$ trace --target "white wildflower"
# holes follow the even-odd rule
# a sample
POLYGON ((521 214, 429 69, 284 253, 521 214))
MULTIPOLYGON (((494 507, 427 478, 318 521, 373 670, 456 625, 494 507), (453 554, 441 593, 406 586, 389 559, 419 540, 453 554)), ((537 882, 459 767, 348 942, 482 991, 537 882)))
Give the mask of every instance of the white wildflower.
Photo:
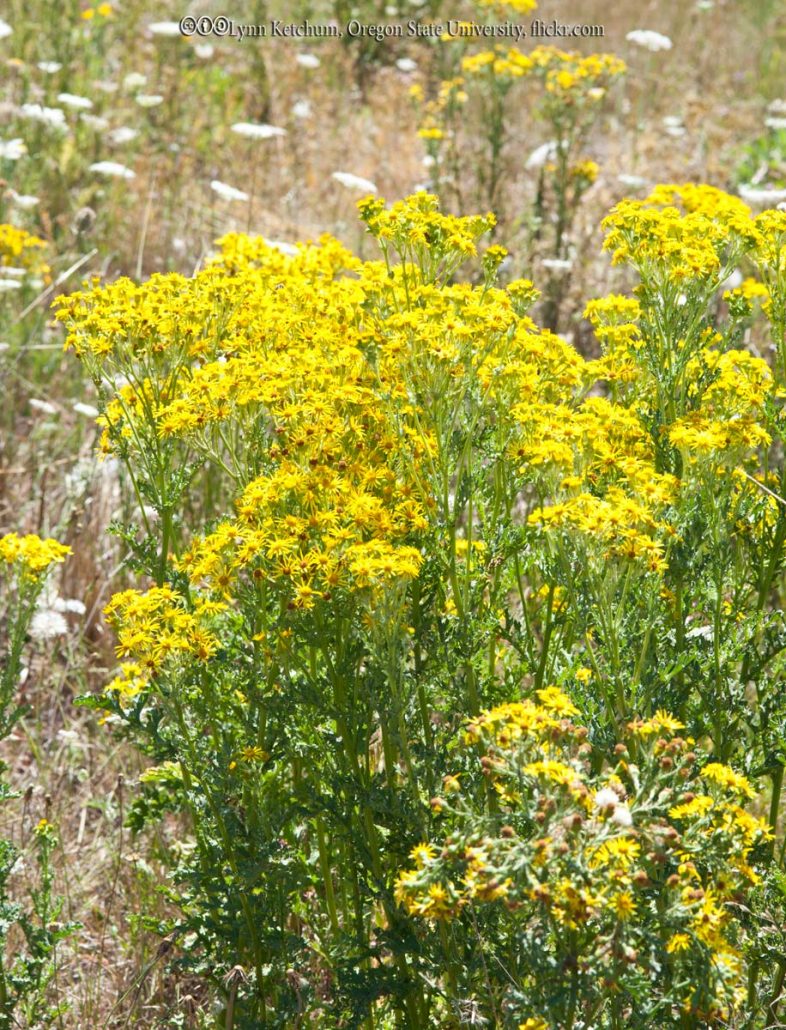
POLYGON ((33 409, 42 413, 50 415, 56 415, 58 409, 53 405, 47 401, 36 398, 30 398, 28 401, 29 406, 33 409))
POLYGON ((90 110, 93 106, 93 101, 86 97, 65 92, 57 94, 57 100, 64 105, 73 109, 84 110, 90 110))
POLYGON ((111 130, 108 134, 108 139, 112 144, 121 145, 132 141, 139 135, 138 130, 127 126, 121 126, 111 130))
POLYGON ((312 114, 312 110, 310 102, 307 100, 302 100, 295 102, 292 108, 292 113, 295 118, 302 119, 310 118, 312 114))
POLYGON ((627 32, 626 40, 652 52, 666 51, 672 49, 672 42, 669 37, 655 31, 638 29, 627 32))
POLYGON ((0 278, 0 293, 7 292, 20 289, 22 284, 16 280, 8 278, 0 278))
POLYGON ((631 189, 636 189, 644 187, 646 184, 646 180, 640 176, 624 173, 620 173, 617 177, 618 181, 624 186, 631 189))
POLYGON ((262 140, 286 135, 286 130, 272 125, 261 123, 240 122, 232 125, 231 130, 237 134, 248 138, 262 140))
POLYGON ((68 633, 68 623, 62 614, 52 609, 41 609, 34 614, 29 627, 30 636, 37 640, 50 640, 68 633))
POLYGON ((21 138, 16 138, 5 141, 0 140, 0 159, 4 159, 14 161, 18 160, 28 152, 26 146, 21 138))
POLYGON ((33 195, 26 195, 17 193, 14 189, 8 191, 8 196, 12 203, 23 210, 29 210, 39 204, 39 198, 33 195))
POLYGON ((417 70, 417 64, 413 59, 406 57, 396 60, 396 67, 401 71, 405 73, 410 73, 417 70))
POLYGON ((98 132, 103 132, 107 130, 109 126, 108 120, 102 117, 91 114, 87 112, 80 112, 80 119, 82 122, 98 132))
POLYGON ((301 53, 296 56, 296 63, 300 66, 307 69, 317 69, 320 65, 320 60, 316 55, 309 53, 301 53))
POLYGON ((20 113, 23 118, 41 123, 48 127, 63 131, 67 131, 67 125, 64 110, 57 108, 49 108, 36 103, 29 103, 21 106, 20 113))
POLYGON ((551 140, 541 145, 531 152, 525 164, 526 169, 533 169, 540 168, 555 157, 557 152, 558 144, 556 140, 551 140))
POLYGON ((543 259, 541 263, 547 269, 555 271, 568 271, 572 269, 573 265, 572 260, 556 259, 543 259))
POLYGON ((142 88, 147 82, 147 76, 137 72, 131 72, 126 75, 123 81, 124 88, 130 92, 142 88))
POLYGON ((208 60, 213 57, 215 50, 211 44, 195 44, 194 49, 195 55, 202 60, 208 60))
POLYGON ((100 412, 94 406, 81 402, 73 403, 73 410, 78 413, 90 418, 97 418, 100 412))
POLYGON ((786 129, 786 117, 769 116, 765 120, 765 126, 777 131, 786 129))
POLYGON ((10 35, 13 31, 12 27, 6 22, 0 18, 0 39, 5 38, 10 35))
POLYGON ((372 181, 347 172, 337 171, 332 173, 332 178, 348 189, 356 190, 369 193, 377 194, 377 187, 372 181))
POLYGON ((138 105, 144 108, 151 108, 160 105, 164 99, 162 95, 152 94, 140 94, 142 93, 136 95, 135 100, 138 105))
POLYGON ((42 61, 37 64, 38 69, 47 74, 56 74, 62 67, 62 63, 51 61, 42 61))
POLYGON ((82 615, 86 614, 86 606, 81 600, 75 599, 68 599, 56 597, 52 603, 52 607, 59 612, 82 615))
POLYGON ((748 184, 739 186, 738 191, 740 197, 748 203, 753 205, 757 205, 765 208, 775 206, 786 199, 786 189, 782 188, 761 188, 748 184))
POLYGON ((90 165, 89 170, 105 176, 112 177, 123 178, 129 180, 135 178, 135 172, 120 163, 111 161, 100 161, 90 165))
POLYGON ((228 201, 249 201, 249 195, 244 192, 218 180, 212 180, 210 184, 211 189, 222 199, 228 201))
POLYGON ((182 35, 179 23, 172 21, 162 21, 149 24, 148 29, 154 36, 167 37, 178 37, 182 35))

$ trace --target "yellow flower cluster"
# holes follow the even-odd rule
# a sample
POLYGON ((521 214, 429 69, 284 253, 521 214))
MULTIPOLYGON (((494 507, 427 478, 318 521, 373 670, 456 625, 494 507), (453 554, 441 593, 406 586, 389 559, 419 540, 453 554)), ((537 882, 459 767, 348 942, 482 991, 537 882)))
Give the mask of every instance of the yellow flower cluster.
POLYGON ((507 14, 511 13, 520 15, 529 13, 538 8, 536 0, 472 0, 480 10, 485 11, 492 8, 495 12, 507 14))
POLYGON ((569 168, 569 175, 574 178, 579 179, 585 179, 588 183, 592 183, 596 181, 599 171, 599 164, 590 159, 577 162, 569 168))
POLYGON ((553 102, 570 105, 580 98, 583 102, 596 103, 603 98, 610 83, 626 71, 626 63, 615 55, 606 53, 583 55, 546 46, 537 48, 528 55, 538 73, 544 79, 545 87, 553 102))
POLYGON ((662 573, 666 567, 663 544, 649 535, 653 531, 663 527, 655 521, 649 509, 613 486, 603 498, 584 492, 566 501, 535 510, 529 517, 530 523, 547 532, 562 528, 568 528, 600 541, 606 546, 605 556, 643 561, 650 572, 662 573))
MULTIPOLYGON (((419 136, 431 144, 430 153, 438 154, 441 141, 455 129, 454 117, 476 89, 492 93, 495 105, 500 105, 515 83, 536 78, 543 88, 538 102, 567 145, 568 127, 589 122, 612 82, 627 70, 624 62, 612 54, 583 55, 547 46, 538 47, 528 53, 499 44, 493 48, 466 55, 461 60, 460 75, 445 79, 440 83, 436 95, 426 100, 421 85, 412 86, 411 95, 421 109, 419 136)), ((593 160, 583 160, 571 166, 570 177, 585 187, 597 178, 598 166, 593 160)), ((500 109, 493 117, 500 117, 500 109)))
POLYGON ((382 198, 370 197, 359 202, 358 210, 370 233, 377 239, 386 255, 390 246, 397 253, 403 263, 415 263, 424 282, 432 282, 439 276, 446 280, 461 262, 477 254, 477 241, 495 225, 495 216, 491 213, 481 216, 454 216, 440 212, 437 196, 421 191, 387 208, 382 198))
POLYGON ((506 48, 498 45, 494 50, 484 51, 463 58, 461 68, 464 73, 471 76, 489 73, 495 77, 501 79, 505 78, 512 79, 520 78, 531 72, 534 66, 531 58, 515 48, 506 48))
POLYGON ((629 383, 634 381, 640 372, 634 355, 644 344, 639 323, 641 316, 641 308, 637 299, 616 294, 588 302, 583 316, 590 321, 600 344, 603 356, 593 364, 598 378, 611 382, 629 383))
POLYGON ((487 748, 479 764, 499 798, 500 819, 480 826, 455 777, 450 777, 435 809, 451 819, 451 832, 442 845, 422 844, 412 852, 414 866, 399 874, 395 897, 414 915, 432 920, 451 920, 478 903, 501 903, 522 932, 530 932, 559 959, 562 931, 571 933, 571 947, 578 962, 603 971, 615 968, 615 952, 623 942, 635 976, 662 963, 661 948, 686 969, 702 963, 714 991, 710 1004, 724 1011, 738 999, 744 980, 741 958, 735 947, 733 919, 727 901, 741 898, 759 879, 750 863, 753 847, 771 838, 766 822, 746 812, 739 800, 754 795, 748 781, 734 770, 714 761, 701 767, 691 741, 677 735, 683 724, 665 712, 630 723, 617 749, 618 765, 599 774, 593 774, 586 729, 571 722, 578 710, 557 687, 541 690, 537 699, 506 704, 482 713, 468 724, 467 743, 487 748), (649 901, 654 890, 660 898, 657 910, 649 901), (549 937, 548 926, 555 927, 557 936, 549 937))
POLYGON ((423 88, 420 84, 414 84, 410 90, 410 95, 420 110, 420 124, 418 130, 418 136, 428 143, 437 144, 445 137, 445 121, 448 114, 468 101, 469 97, 466 91, 464 78, 459 76, 441 81, 435 97, 426 100, 423 88))
POLYGON ((675 421, 668 431, 669 439, 675 446, 697 455, 728 452, 735 453, 768 445, 771 441, 770 433, 760 424, 764 404, 773 387, 772 372, 765 361, 742 350, 719 351, 704 347, 688 364, 689 396, 699 396, 698 406, 687 415, 675 421))
POLYGON ((41 577, 52 565, 63 562, 68 555, 72 553, 70 547, 50 538, 43 539, 32 533, 21 537, 14 532, 0 537, 0 561, 20 569, 23 575, 36 579, 41 577))
POLYGON ((140 678, 156 673, 171 656, 189 656, 202 663, 207 662, 215 652, 219 642, 208 628, 209 618, 219 610, 214 603, 197 601, 193 611, 189 611, 186 599, 168 586, 152 588, 144 592, 132 589, 115 594, 105 610, 110 623, 117 633, 117 652, 119 656, 132 658, 134 662, 125 664, 122 676, 110 687, 130 695, 139 690, 140 678))
POLYGON ((760 261, 774 279, 782 279, 786 273, 786 211, 778 210, 767 210, 758 215, 755 220, 760 261))
POLYGON ((657 186, 645 200, 622 200, 601 223, 607 233, 603 248, 612 251, 613 263, 630 262, 652 286, 668 281, 679 286, 693 280, 710 280, 715 286, 724 276, 724 269, 734 267, 743 253, 755 247, 760 238, 749 208, 739 199, 711 186, 688 184, 657 186))
POLYGON ((105 2, 100 4, 95 8, 91 7, 86 8, 82 11, 80 16, 83 21, 91 21, 97 16, 105 19, 111 17, 113 13, 113 6, 109 3, 105 2))
POLYGON ((41 277, 44 281, 48 281, 50 269, 43 257, 42 252, 46 247, 45 241, 21 229, 9 224, 0 224, 0 277, 3 273, 3 269, 20 269, 31 275, 41 277))
POLYGON ((497 47, 493 50, 482 51, 465 57, 462 61, 462 71, 470 76, 490 72, 496 77, 516 79, 531 73, 543 78, 547 92, 560 95, 561 99, 566 100, 579 91, 593 101, 597 101, 603 96, 608 82, 625 72, 626 66, 622 60, 611 54, 592 54, 583 56, 575 52, 567 52, 551 46, 538 47, 526 54, 515 48, 497 47))
MULTIPOLYGON (((515 405, 512 412, 523 432, 512 448, 512 456, 522 463, 519 472, 527 478, 537 475, 541 483, 548 483, 555 500, 530 513, 529 523, 545 531, 568 529, 600 542, 607 557, 615 556, 640 561, 651 571, 662 572, 665 566, 663 543, 655 537, 671 534, 669 527, 656 516, 676 498, 678 483, 674 477, 656 470, 653 442, 636 410, 600 397, 588 397, 579 403, 554 403, 545 398, 515 405)), ((583 369, 577 369, 577 376, 591 376, 598 364, 589 361, 583 369)))

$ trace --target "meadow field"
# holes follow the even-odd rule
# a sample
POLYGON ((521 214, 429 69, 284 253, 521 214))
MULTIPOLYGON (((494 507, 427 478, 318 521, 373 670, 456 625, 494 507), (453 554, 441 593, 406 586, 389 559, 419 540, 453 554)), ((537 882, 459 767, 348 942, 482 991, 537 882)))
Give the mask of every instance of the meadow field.
POLYGON ((759 1030, 786 1026, 786 9, 783 0, 392 0, 233 0, 2 1, 0 25, 0 1028, 293 1028, 575 1030, 759 1030))

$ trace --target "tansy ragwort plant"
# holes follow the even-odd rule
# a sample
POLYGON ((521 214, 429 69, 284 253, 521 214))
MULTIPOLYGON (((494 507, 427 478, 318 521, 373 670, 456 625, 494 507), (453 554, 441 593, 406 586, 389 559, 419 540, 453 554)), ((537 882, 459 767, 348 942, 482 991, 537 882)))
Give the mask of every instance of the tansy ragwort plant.
POLYGON ((22 658, 27 640, 27 632, 36 610, 36 604, 45 586, 48 572, 71 553, 70 548, 53 539, 42 539, 32 533, 21 537, 13 532, 0 537, 0 581, 3 587, 1 612, 4 626, 4 642, 0 675, 0 736, 5 738, 24 711, 14 702, 22 668, 22 658))
MULTIPOLYGON (((555 263, 558 274, 563 262, 569 261, 570 232, 582 197, 598 176, 598 164, 582 153, 611 86, 625 73, 625 63, 613 54, 582 55, 548 46, 536 47, 527 53, 505 46, 468 54, 462 36, 446 37, 445 47, 452 57, 446 60, 447 70, 434 96, 428 98, 421 84, 415 84, 410 91, 420 110, 419 136, 423 139, 430 162, 430 178, 436 192, 462 206, 469 181, 476 177, 478 197, 499 215, 510 206, 510 197, 504 196, 502 186, 513 170, 507 150, 514 120, 511 108, 513 100, 543 123, 551 138, 532 153, 526 167, 532 166, 531 212, 526 215, 529 231, 526 259, 528 266, 536 255, 555 263), (466 132, 475 110, 483 131, 466 132), (472 140, 480 135, 484 141, 481 153, 474 153, 472 140)), ((551 327, 555 326, 565 274, 550 276, 543 319, 551 327)))
POLYGON ((19 334, 19 327, 15 324, 17 315, 50 280, 50 269, 46 259, 46 241, 11 224, 0 224, 0 323, 3 333, 15 341, 19 334))
MULTIPOLYGON (((75 925, 59 921, 65 902, 55 893, 52 854, 58 843, 56 828, 45 818, 40 820, 33 834, 34 855, 39 874, 38 885, 32 889, 29 909, 12 894, 10 881, 21 855, 11 839, 0 838, 0 1023, 10 1026, 18 1019, 25 1019, 27 1025, 36 1025, 45 1020, 49 1024, 63 1014, 62 1005, 52 1003, 47 993, 56 973, 57 945, 76 929, 75 925)), ((0 740, 7 738, 26 710, 16 702, 28 630, 50 571, 70 554, 70 548, 53 539, 42 539, 33 534, 23 535, 10 533, 0 537, 0 617, 3 629, 0 648, 0 740)), ((6 764, 0 761, 0 804, 5 806, 18 796, 6 780, 6 764)))
MULTIPOLYGON (((633 294, 593 300, 587 309, 603 351, 592 361, 527 316, 538 291, 526 280, 495 284, 504 247, 478 248, 494 218, 448 216, 423 192, 389 207, 373 197, 358 206, 383 260, 362 262, 329 237, 287 256, 261 239, 229 234, 211 263, 192 277, 155 276, 141 286, 122 280, 59 299, 58 317, 103 397, 104 449, 123 459, 146 514, 144 540, 126 530, 136 569, 149 579, 115 596, 107 609, 123 664, 96 704, 152 757, 134 812, 135 826, 169 808, 182 809, 189 838, 178 851, 172 894, 183 915, 169 930, 189 935, 180 960, 201 969, 224 999, 224 1025, 287 1026, 307 1017, 327 1026, 452 1026, 468 1020, 602 1020, 635 1027, 640 1003, 667 1021, 681 1005, 688 1023, 778 1010, 778 975, 727 900, 755 880, 753 861, 776 870, 784 848, 741 808, 752 788, 725 767, 731 760, 771 779, 770 824, 778 825, 784 712, 778 687, 786 642, 779 602, 786 521, 780 448, 783 365, 770 366, 740 345, 755 313, 746 297, 721 298, 723 281, 740 262, 755 270, 776 335, 782 294, 781 223, 710 187, 660 187, 645 201, 621 203, 607 219, 607 247, 641 279, 633 294), (525 905, 521 919, 503 904, 428 935, 417 916, 431 912, 400 877, 413 847, 434 837, 444 776, 457 774, 456 734, 467 717, 481 736, 509 712, 515 749, 502 762, 521 779, 518 798, 489 765, 477 776, 477 748, 463 751, 462 807, 455 830, 519 843, 493 845, 503 878, 480 892, 509 891, 525 905), (551 836, 543 882, 565 895, 590 890, 580 954, 601 950, 584 970, 569 933, 546 938, 555 910, 526 896, 536 863, 534 813, 551 797, 582 825, 551 836), (585 800, 610 789, 629 803, 638 885, 599 875, 600 850, 621 824, 585 800), (510 703, 537 696, 556 730, 520 741, 510 703), (532 985, 514 952, 522 940, 557 965, 539 987, 532 985), (582 712, 590 751, 558 720, 582 712), (680 725, 714 753, 707 758, 674 737, 680 725), (479 257, 478 286, 455 280, 462 265, 479 257), (696 937, 702 902, 715 937, 696 937), (551 761, 571 768, 569 783, 551 779, 551 761), (191 502, 207 482, 213 498, 203 510, 191 502), (653 852, 675 866, 666 885, 653 852), (672 970, 656 991, 656 962, 672 970), (714 842, 699 856, 698 835, 706 831, 714 842)), ((464 879, 451 906, 473 888, 464 879)))
POLYGON ((691 740, 677 736, 683 725, 664 712, 627 724, 609 767, 594 775, 587 731, 570 720, 579 713, 567 696, 553 687, 538 691, 538 701, 513 702, 492 709, 469 723, 465 746, 485 752, 478 762, 498 801, 490 813, 481 814, 471 793, 454 774, 445 777, 441 796, 432 802, 451 831, 438 845, 420 844, 411 853, 416 865, 399 876, 396 895, 410 912, 433 922, 454 949, 446 981, 457 1008, 462 998, 483 998, 482 1010, 497 1025, 527 1027, 697 1026, 728 1019, 746 998, 744 968, 730 902, 740 903, 759 879, 749 863, 752 849, 768 840, 768 826, 741 807, 754 791, 746 779, 725 766, 699 758, 691 740))

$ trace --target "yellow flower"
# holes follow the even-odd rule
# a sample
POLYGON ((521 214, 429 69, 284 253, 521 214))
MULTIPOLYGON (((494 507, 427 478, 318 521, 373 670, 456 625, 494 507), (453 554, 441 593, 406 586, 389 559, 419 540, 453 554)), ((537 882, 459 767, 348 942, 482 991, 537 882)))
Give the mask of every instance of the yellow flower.
POLYGON ((542 705, 546 710, 554 712, 559 715, 567 717, 579 714, 579 710, 561 690, 555 686, 550 686, 537 691, 537 695, 542 705))
POLYGON ((684 724, 662 709, 656 711, 652 721, 659 729, 671 734, 673 734, 684 728, 684 724))
POLYGON ((620 836, 606 841, 596 848, 592 854, 589 863, 591 868, 598 868, 608 866, 615 866, 626 869, 639 857, 641 851, 640 844, 628 837, 620 836))
POLYGON ((701 772, 702 777, 710 780, 726 788, 742 794, 752 799, 756 796, 752 786, 746 778, 729 767, 718 763, 710 763, 703 768, 701 772))
POLYGON ((433 845, 426 843, 415 846, 410 853, 410 858, 415 862, 418 869, 421 869, 434 859, 437 853, 433 845))
POLYGON ((669 818, 677 820, 690 818, 694 816, 700 816, 705 814, 713 808, 714 802, 711 797, 704 795, 698 795, 690 801, 673 807, 669 811, 669 818))
POLYGON ((251 745, 241 748, 240 755, 241 760, 249 764, 265 762, 270 757, 269 753, 264 750, 260 747, 256 745, 251 745))
POLYGON ((610 905, 618 919, 624 922, 633 918, 637 912, 637 903, 629 891, 622 891, 612 897, 610 905))
POLYGON ((689 949, 691 944, 690 937, 685 933, 678 932, 672 935, 666 945, 666 949, 669 954, 679 953, 689 949))
POLYGON ((60 563, 72 553, 71 548, 52 539, 43 539, 32 533, 22 537, 13 532, 0 538, 0 560, 11 566, 17 566, 25 577, 40 578, 52 565, 60 563))

